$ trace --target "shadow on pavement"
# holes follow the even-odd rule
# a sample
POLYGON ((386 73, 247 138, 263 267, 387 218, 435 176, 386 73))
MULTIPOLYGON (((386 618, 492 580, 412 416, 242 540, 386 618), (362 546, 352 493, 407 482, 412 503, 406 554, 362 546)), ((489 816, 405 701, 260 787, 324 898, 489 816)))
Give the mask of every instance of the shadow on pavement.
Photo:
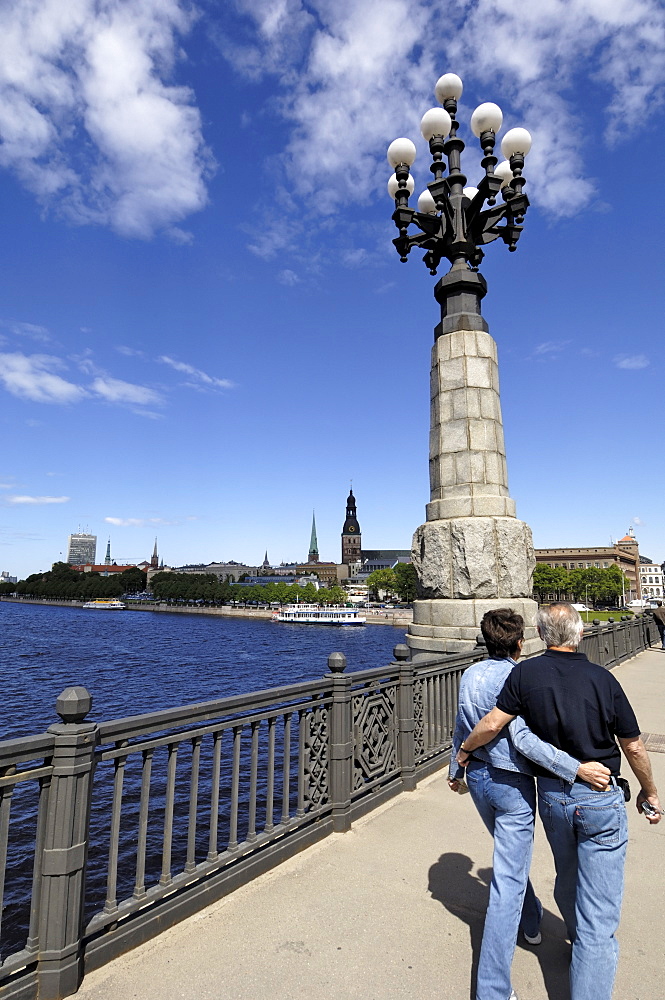
MULTIPOLYGON (((483 868, 472 874, 473 862, 468 856, 458 853, 445 853, 429 869, 428 889, 432 897, 441 903, 452 915, 468 924, 472 954, 469 995, 471 1000, 476 996, 477 967, 482 939, 485 912, 488 904, 490 882, 492 877, 492 868, 483 868)), ((570 1000, 568 972, 570 959, 570 946, 567 942, 565 924, 560 917, 545 909, 541 926, 543 939, 541 946, 531 947, 518 936, 518 947, 523 947, 537 957, 549 1000, 570 1000)))

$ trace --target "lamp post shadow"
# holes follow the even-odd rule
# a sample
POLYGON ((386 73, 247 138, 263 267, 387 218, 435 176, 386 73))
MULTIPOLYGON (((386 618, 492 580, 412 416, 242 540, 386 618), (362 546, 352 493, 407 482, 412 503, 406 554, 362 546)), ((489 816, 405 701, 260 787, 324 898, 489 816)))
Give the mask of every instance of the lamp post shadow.
MULTIPOLYGON (((441 903, 456 918, 468 924, 472 956, 469 991, 470 1000, 476 997, 477 971, 492 873, 492 868, 483 868, 473 873, 473 861, 463 853, 444 853, 428 870, 428 889, 432 897, 441 903)), ((544 908, 541 928, 543 939, 541 945, 534 947, 526 945, 522 936, 518 935, 518 947, 524 947, 535 954, 539 962, 547 997, 551 1000, 570 1000, 569 978, 570 948, 563 919, 544 908)))

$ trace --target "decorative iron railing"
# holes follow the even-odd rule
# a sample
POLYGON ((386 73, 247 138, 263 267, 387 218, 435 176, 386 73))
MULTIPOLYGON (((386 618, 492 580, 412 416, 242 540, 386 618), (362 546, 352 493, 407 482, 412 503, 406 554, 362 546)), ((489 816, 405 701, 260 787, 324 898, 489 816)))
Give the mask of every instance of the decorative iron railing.
MULTIPOLYGON (((154 935, 331 832, 348 830, 353 820, 395 794, 414 789, 419 779, 445 764, 451 744, 460 679, 467 666, 485 655, 481 645, 466 655, 411 663, 406 645, 395 647, 395 661, 383 668, 345 673, 346 658, 337 652, 328 658, 330 672, 319 680, 97 724, 85 721, 92 702, 84 688, 67 688, 55 705, 61 720, 44 734, 0 743, 0 911, 6 917, 0 928, 0 998, 53 1000, 75 993, 83 974, 154 935)), ((590 628, 582 646, 590 658, 609 666, 646 648, 656 637, 648 618, 590 628)))

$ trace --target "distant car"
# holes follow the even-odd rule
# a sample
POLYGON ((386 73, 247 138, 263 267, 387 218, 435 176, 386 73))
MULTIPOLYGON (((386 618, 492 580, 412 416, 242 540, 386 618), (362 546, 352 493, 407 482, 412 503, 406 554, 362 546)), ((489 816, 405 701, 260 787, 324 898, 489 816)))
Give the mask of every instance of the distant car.
POLYGON ((589 608, 584 604, 576 603, 571 606, 579 612, 586 612, 594 610, 589 608))

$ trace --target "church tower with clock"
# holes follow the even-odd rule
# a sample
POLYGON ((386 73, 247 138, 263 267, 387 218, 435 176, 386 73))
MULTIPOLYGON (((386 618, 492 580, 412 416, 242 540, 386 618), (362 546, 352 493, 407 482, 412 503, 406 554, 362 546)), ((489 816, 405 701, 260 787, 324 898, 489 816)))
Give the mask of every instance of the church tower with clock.
POLYGON ((351 489, 347 499, 346 512, 346 518, 343 526, 341 540, 341 549, 342 563, 346 565, 357 562, 361 559, 361 533, 356 513, 356 501, 351 489))

